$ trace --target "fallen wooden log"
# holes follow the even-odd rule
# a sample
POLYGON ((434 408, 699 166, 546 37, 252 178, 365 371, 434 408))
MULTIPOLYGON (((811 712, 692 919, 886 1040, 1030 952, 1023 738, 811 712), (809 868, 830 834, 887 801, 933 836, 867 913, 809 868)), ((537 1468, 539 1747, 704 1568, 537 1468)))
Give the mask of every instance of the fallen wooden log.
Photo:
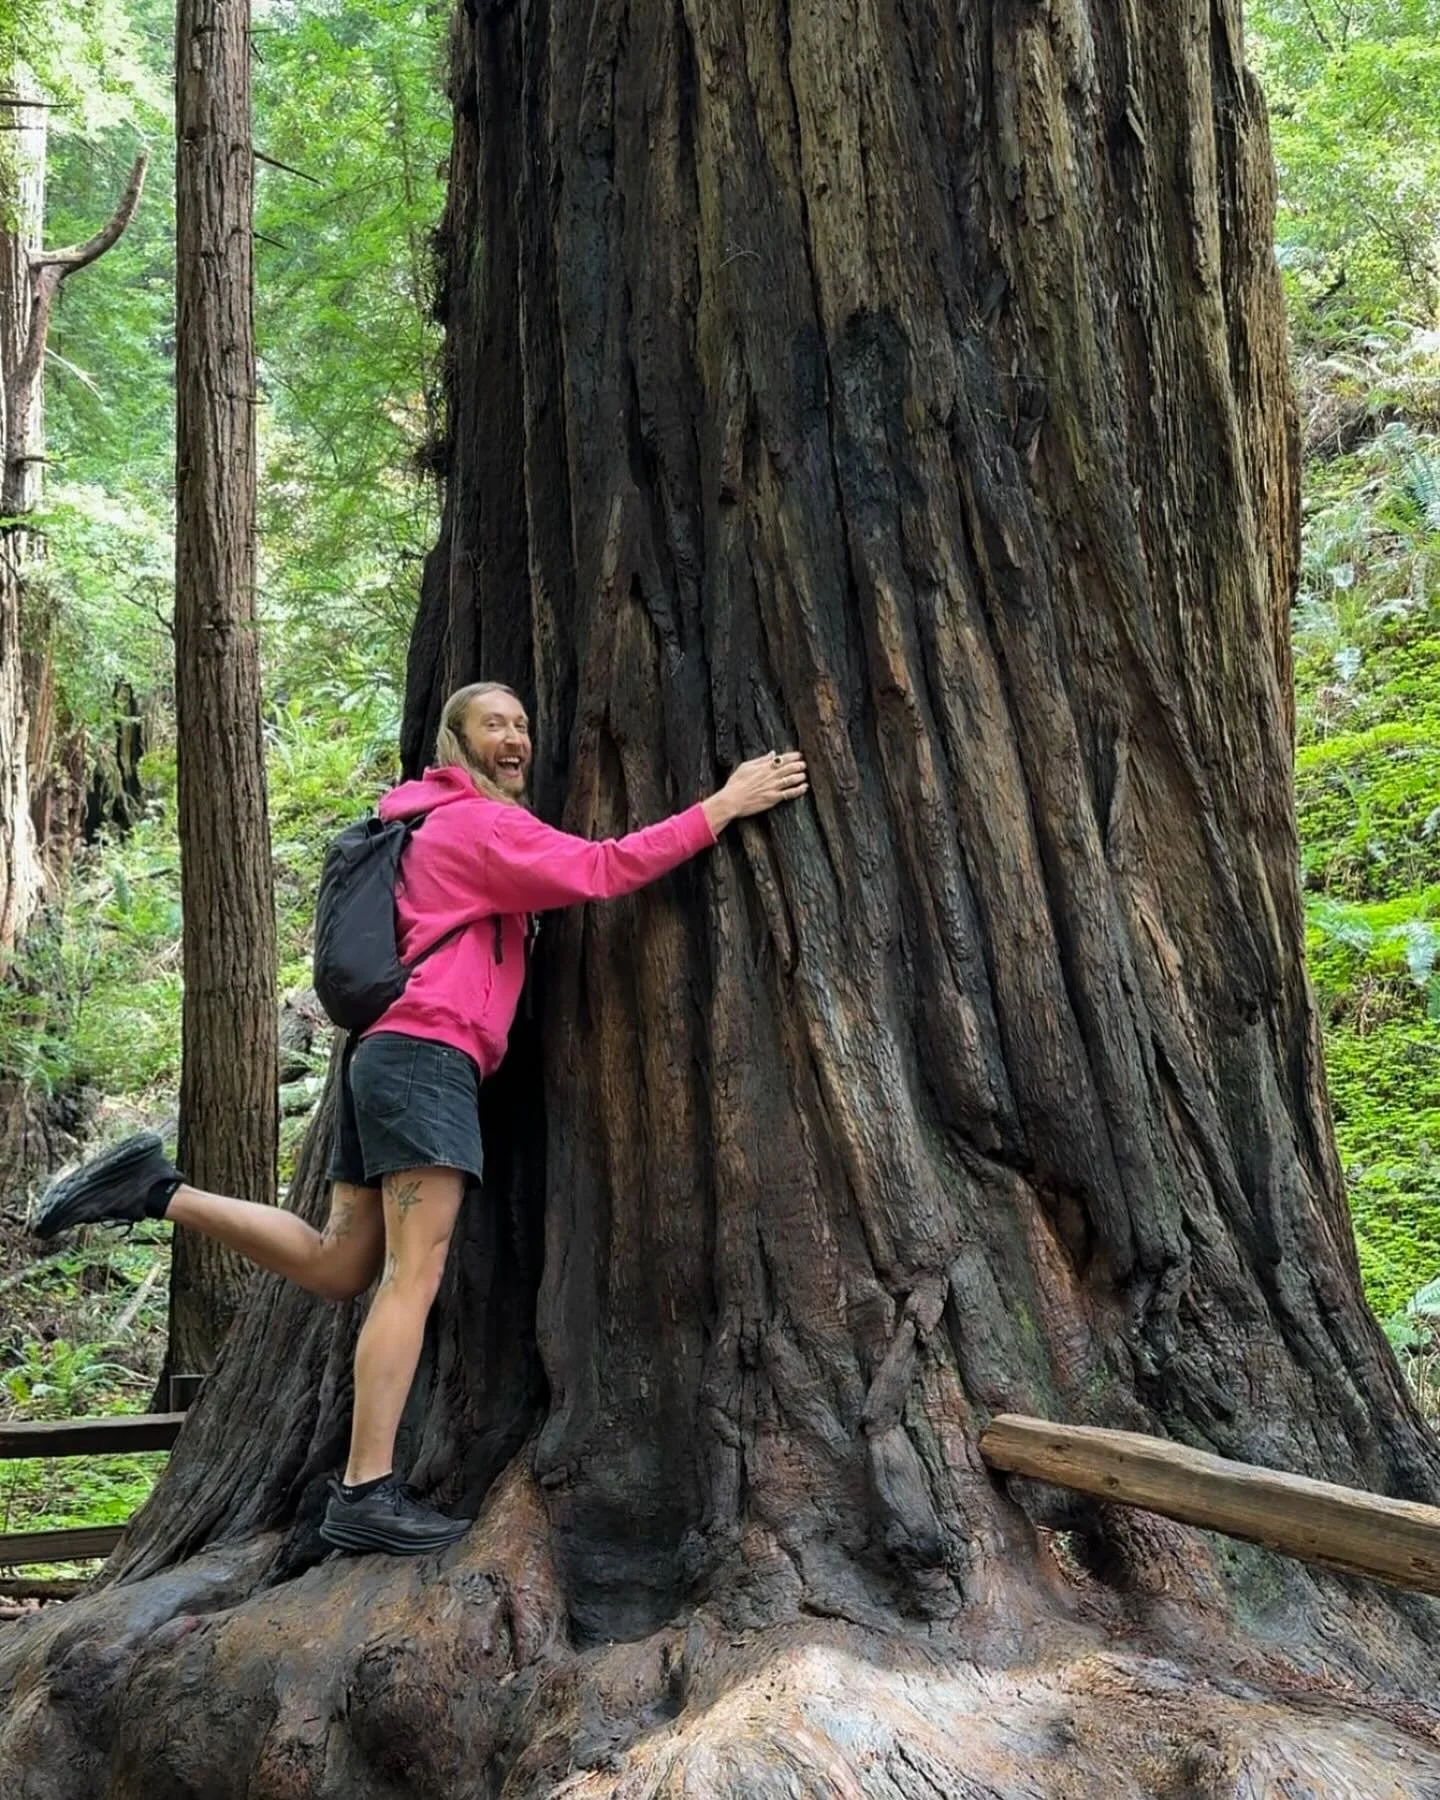
POLYGON ((23 1601, 38 1602, 67 1600, 80 1593, 87 1584, 82 1578, 25 1578, 0 1574, 0 1604, 23 1601))
POLYGON ((994 1469, 1019 1474, 1246 1540, 1289 1555, 1412 1590, 1440 1595, 1440 1509, 1230 1460, 1169 1441, 1127 1432, 1058 1424, 1012 1415, 1000 1415, 981 1433, 981 1457, 994 1469))

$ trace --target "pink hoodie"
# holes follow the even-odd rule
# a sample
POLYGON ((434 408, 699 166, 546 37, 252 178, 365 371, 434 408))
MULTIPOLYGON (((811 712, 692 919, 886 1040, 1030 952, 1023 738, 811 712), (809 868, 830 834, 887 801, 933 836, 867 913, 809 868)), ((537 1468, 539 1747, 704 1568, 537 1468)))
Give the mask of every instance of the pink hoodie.
POLYGON ((716 841, 700 805, 620 839, 594 842, 554 830, 524 808, 482 796, 462 769, 430 768, 420 780, 403 783, 381 799, 381 818, 427 816, 404 850, 397 893, 398 943, 402 960, 409 962, 454 929, 463 928, 416 967, 403 994, 369 1030, 398 1032, 451 1045, 473 1057, 483 1077, 495 1071, 505 1053, 526 970, 526 914, 587 900, 622 896, 638 890, 716 841))

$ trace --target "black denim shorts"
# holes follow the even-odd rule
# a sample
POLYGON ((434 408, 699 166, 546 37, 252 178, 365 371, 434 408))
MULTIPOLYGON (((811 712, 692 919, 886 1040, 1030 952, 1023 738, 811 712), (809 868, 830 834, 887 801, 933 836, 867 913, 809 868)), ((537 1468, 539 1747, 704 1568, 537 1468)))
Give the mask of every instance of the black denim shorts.
POLYGON ((455 1167, 478 1181, 483 1165, 478 1109, 478 1073, 471 1058, 451 1046, 399 1033, 379 1033, 363 1038, 347 1057, 343 1075, 329 1179, 364 1186, 378 1186, 383 1175, 403 1168, 455 1167))

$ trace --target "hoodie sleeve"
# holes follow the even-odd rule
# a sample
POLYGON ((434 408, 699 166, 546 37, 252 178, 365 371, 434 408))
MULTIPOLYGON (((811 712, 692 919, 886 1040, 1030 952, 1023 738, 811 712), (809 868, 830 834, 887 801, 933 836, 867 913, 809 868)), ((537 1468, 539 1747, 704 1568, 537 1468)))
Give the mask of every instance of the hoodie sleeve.
POLYGON ((523 808, 514 805, 496 809, 483 866, 485 894, 499 912, 544 911, 577 902, 627 895, 650 883, 716 841, 699 803, 681 813, 621 838, 595 842, 550 828, 523 808))

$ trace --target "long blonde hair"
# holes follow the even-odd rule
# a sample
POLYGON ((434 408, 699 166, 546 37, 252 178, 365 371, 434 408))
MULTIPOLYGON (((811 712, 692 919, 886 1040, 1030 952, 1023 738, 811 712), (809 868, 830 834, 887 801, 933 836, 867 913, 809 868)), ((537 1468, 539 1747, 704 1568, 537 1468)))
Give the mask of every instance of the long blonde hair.
POLYGON ((464 733, 464 723, 471 705, 484 695, 498 692, 518 700, 514 690, 499 681, 483 680, 466 685, 451 695, 443 707, 436 742, 433 767, 458 767, 468 774, 481 794, 507 804, 519 804, 515 796, 505 793, 477 764, 464 733))

